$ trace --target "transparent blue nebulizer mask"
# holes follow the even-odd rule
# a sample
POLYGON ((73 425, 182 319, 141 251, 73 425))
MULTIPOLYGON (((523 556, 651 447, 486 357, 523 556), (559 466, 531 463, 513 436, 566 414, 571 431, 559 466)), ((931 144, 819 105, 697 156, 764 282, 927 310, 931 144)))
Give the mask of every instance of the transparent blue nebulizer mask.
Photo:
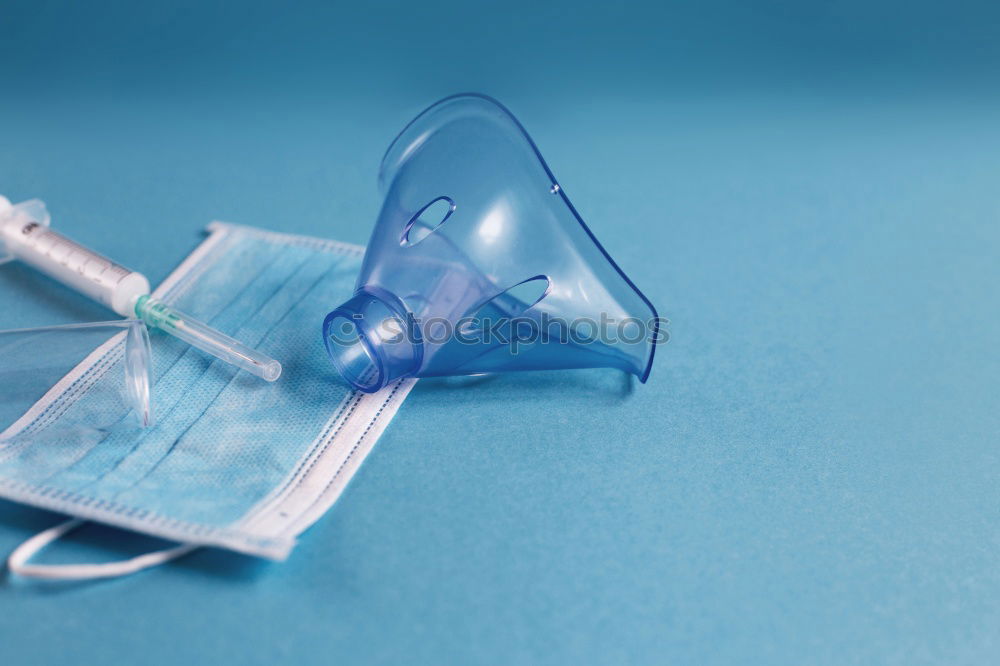
POLYGON ((520 123, 497 101, 480 95, 457 95, 434 104, 412 121, 392 143, 382 161, 379 177, 383 205, 367 248, 354 296, 324 318, 323 336, 328 354, 344 378, 356 389, 373 393, 398 378, 461 375, 527 370, 612 367, 634 374, 644 383, 649 375, 659 331, 659 320, 651 303, 612 260, 581 219, 520 123))

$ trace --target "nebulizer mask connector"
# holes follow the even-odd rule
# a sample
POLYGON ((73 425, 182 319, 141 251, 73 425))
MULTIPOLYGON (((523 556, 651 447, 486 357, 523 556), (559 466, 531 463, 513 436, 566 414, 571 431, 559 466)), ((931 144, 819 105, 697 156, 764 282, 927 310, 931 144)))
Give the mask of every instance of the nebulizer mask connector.
POLYGON ((410 376, 420 367, 423 351, 421 335, 413 316, 400 299, 388 291, 374 287, 367 287, 357 291, 353 297, 326 316, 323 326, 323 337, 327 352, 340 373, 353 386, 365 392, 376 392, 398 378, 410 376))

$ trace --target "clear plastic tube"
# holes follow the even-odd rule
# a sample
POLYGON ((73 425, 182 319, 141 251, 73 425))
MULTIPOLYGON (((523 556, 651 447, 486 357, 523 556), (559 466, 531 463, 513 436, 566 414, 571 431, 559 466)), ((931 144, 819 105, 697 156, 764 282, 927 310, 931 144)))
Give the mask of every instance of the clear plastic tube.
POLYGON ((56 442, 62 437, 74 437, 84 432, 110 431, 116 428, 153 425, 151 352, 145 324, 138 320, 113 321, 0 331, 0 447, 14 439, 22 441, 47 437, 56 442), (88 401, 78 401, 79 394, 73 389, 81 384, 87 386, 88 401), (50 413, 60 413, 56 425, 52 425, 44 416, 50 413), (119 373, 120 381, 97 381, 98 377, 110 374, 110 378, 119 373))

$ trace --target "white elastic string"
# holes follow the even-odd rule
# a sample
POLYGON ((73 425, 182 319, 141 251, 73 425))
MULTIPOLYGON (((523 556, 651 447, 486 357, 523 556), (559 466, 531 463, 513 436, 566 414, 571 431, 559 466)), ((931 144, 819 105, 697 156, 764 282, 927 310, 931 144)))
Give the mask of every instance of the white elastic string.
POLYGON ((38 564, 28 564, 29 560, 54 541, 87 522, 80 519, 72 519, 43 531, 27 540, 15 549, 8 558, 7 565, 10 572, 21 577, 56 580, 81 580, 117 577, 132 574, 150 567, 156 566, 187 554, 199 546, 191 544, 178 546, 145 554, 126 560, 97 564, 42 565, 38 564))

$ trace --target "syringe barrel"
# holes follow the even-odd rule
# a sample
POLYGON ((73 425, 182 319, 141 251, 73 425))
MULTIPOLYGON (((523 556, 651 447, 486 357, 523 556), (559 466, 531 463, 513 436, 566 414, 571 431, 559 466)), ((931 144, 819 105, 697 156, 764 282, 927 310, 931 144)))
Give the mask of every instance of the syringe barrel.
POLYGON ((110 308, 120 315, 128 317, 135 316, 133 309, 136 298, 149 293, 150 287, 147 279, 141 274, 124 267, 32 219, 16 215, 0 221, 0 235, 7 252, 27 264, 110 308))

